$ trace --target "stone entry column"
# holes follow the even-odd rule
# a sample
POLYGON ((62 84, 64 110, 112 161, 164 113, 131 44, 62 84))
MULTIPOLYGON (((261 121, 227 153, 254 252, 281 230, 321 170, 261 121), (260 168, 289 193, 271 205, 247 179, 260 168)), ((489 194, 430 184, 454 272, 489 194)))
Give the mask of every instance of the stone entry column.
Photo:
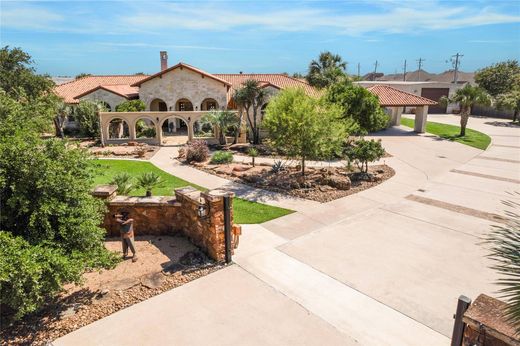
POLYGON ((428 106, 419 106, 415 108, 415 120, 414 131, 418 133, 425 133, 426 121, 427 123, 428 106))

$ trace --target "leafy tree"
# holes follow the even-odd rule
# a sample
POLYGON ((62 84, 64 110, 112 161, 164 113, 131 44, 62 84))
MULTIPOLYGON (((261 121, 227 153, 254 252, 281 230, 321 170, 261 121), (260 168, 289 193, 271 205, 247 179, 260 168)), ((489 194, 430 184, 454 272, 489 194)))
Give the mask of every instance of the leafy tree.
POLYGON ((129 101, 125 101, 120 104, 116 106, 116 111, 119 112, 137 112, 144 111, 146 107, 143 101, 141 100, 127 100, 129 101))
POLYGON ((450 98, 443 96, 440 101, 441 104, 454 103, 459 104, 460 108, 460 123, 461 127, 460 134, 461 137, 465 136, 465 132, 471 110, 474 105, 482 105, 486 106, 491 104, 491 97, 486 91, 479 87, 472 86, 468 84, 462 88, 457 90, 455 94, 450 98))
POLYGON ((378 97, 373 94, 364 88, 353 84, 348 79, 344 79, 331 85, 327 90, 325 97, 327 101, 343 107, 344 111, 342 116, 346 119, 350 118, 360 125, 360 132, 351 134, 364 134, 384 129, 388 123, 389 119, 388 115, 380 108, 378 97))
POLYGON ((12 317, 17 318, 38 308, 67 282, 79 282, 81 273, 86 269, 106 267, 113 264, 115 259, 103 246, 105 230, 99 227, 103 217, 104 203, 90 195, 94 172, 92 163, 86 151, 72 146, 68 142, 55 139, 45 140, 41 139, 39 131, 32 123, 18 121, 33 113, 38 113, 38 104, 28 104, 11 99, 4 93, 0 93, 0 205, 2 211, 0 215, 0 252, 0 290, 2 307, 7 306, 12 317))
POLYGON ((75 78, 76 80, 87 77, 92 76, 92 74, 88 73, 81 73, 75 76, 75 78))
POLYGON ((307 159, 328 158, 341 152, 343 142, 348 135, 346 124, 341 119, 342 111, 341 107, 312 98, 306 95, 304 89, 288 89, 284 90, 271 100, 266 110, 264 125, 269 132, 272 143, 274 147, 286 153, 290 157, 299 158, 301 162, 301 174, 305 176, 305 163, 307 159))
POLYGON ((355 162, 362 173, 368 173, 368 163, 373 162, 378 160, 384 156, 385 152, 381 144, 381 140, 376 141, 372 140, 359 139, 347 147, 345 151, 345 156, 348 158, 349 162, 355 162))
POLYGON ((237 130, 235 132, 234 140, 234 144, 238 142, 238 137, 242 128, 244 121, 244 110, 249 118, 250 110, 252 105, 248 96, 247 90, 245 88, 241 88, 234 91, 233 97, 233 101, 234 101, 238 108, 238 112, 239 118, 237 130))
POLYGON ((318 88, 324 88, 342 79, 346 78, 345 72, 347 64, 340 55, 326 51, 321 53, 320 54, 317 60, 311 60, 306 78, 309 84, 318 88))
POLYGON ((208 124, 214 127, 218 133, 219 139, 219 143, 222 145, 227 145, 226 132, 232 129, 236 129, 239 125, 239 120, 233 112, 230 111, 214 110, 204 115, 201 119, 201 124, 208 124))
POLYGON ((296 72, 292 74, 292 77, 298 79, 304 79, 305 77, 305 75, 301 73, 297 72, 296 72))
POLYGON ((496 104, 498 109, 502 109, 509 110, 513 111, 513 122, 516 122, 518 119, 518 114, 520 111, 520 87, 512 90, 504 94, 497 95, 496 100, 496 104))
POLYGON ((103 103, 98 102, 94 102, 86 100, 81 100, 75 110, 75 115, 78 122, 81 130, 83 134, 89 137, 95 138, 100 137, 99 111, 107 111, 103 103))
MULTIPOLYGON (((493 269, 497 270, 501 277, 497 283, 503 287, 500 291, 504 299, 505 297, 507 304, 506 317, 515 327, 518 333, 520 333, 520 235, 520 216, 517 212, 511 211, 507 213, 510 221, 507 225, 501 226, 495 226, 491 232, 487 235, 485 241, 490 247, 490 253, 489 257, 494 261, 493 269)), ((505 204, 517 210, 520 206, 519 202, 505 202, 505 204)))
POLYGON ((63 102, 58 102, 56 105, 56 115, 54 118, 54 123, 56 131, 56 136, 62 138, 64 138, 64 125, 66 120, 68 116, 72 115, 73 111, 73 109, 68 105, 63 102))
POLYGON ((159 175, 152 171, 153 172, 146 172, 141 175, 137 178, 138 185, 140 188, 144 188, 146 191, 146 196, 148 197, 152 196, 152 189, 156 187, 160 187, 162 183, 162 179, 159 175))
POLYGON ((475 82, 482 88, 487 91, 490 95, 495 97, 501 94, 507 94, 513 89, 520 88, 520 66, 517 60, 509 60, 507 61, 501 62, 477 71, 475 75, 475 82))
POLYGON ((242 87, 235 92, 234 99, 238 106, 246 111, 246 116, 252 135, 253 140, 252 141, 253 144, 260 144, 260 124, 262 121, 262 114, 258 112, 262 106, 266 103, 270 95, 266 89, 261 87, 258 81, 253 79, 245 80, 242 87), (252 109, 252 117, 250 112, 252 109))

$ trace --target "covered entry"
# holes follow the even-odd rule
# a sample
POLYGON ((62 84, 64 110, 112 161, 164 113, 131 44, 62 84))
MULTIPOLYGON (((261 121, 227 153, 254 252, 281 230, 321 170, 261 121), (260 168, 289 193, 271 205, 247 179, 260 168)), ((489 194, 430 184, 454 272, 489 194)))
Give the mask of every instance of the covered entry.
POLYGON ((428 110, 429 106, 437 105, 437 102, 424 97, 418 96, 384 85, 376 85, 366 89, 378 96, 380 105, 388 110, 387 113, 391 116, 390 126, 400 125, 401 121, 401 116, 403 111, 403 107, 411 107, 415 109, 415 120, 414 131, 420 133, 425 132, 428 110))

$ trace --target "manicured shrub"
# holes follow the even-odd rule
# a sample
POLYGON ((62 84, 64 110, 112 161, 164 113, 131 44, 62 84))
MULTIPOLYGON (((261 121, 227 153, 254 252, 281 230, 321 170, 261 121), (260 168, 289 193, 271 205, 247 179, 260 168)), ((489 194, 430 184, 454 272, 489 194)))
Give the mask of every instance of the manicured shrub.
POLYGON ((233 155, 231 152, 223 151, 218 151, 214 153, 211 159, 211 163, 215 164, 219 164, 230 163, 233 161, 233 155))
POLYGON ((186 144, 184 148, 184 155, 187 162, 202 162, 206 161, 209 155, 209 149, 206 141, 200 140, 195 140, 186 144))
POLYGON ((352 161, 356 163, 361 172, 366 173, 368 172, 368 163, 376 161, 383 157, 385 153, 384 149, 381 144, 381 140, 376 141, 372 140, 359 139, 345 148, 345 155, 349 161, 352 161))

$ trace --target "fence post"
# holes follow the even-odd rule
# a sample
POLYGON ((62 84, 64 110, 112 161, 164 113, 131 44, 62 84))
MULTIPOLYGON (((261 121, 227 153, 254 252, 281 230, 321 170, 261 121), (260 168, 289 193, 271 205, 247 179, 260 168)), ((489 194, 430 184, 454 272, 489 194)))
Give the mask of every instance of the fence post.
POLYGON ((465 325, 463 321, 463 316, 465 312, 469 307, 471 303, 471 299, 463 295, 461 295, 458 300, 457 308, 456 313, 454 316, 455 322, 454 320, 454 325, 451 343, 451 346, 461 346, 462 344, 463 336, 465 325))
POLYGON ((231 198, 230 196, 223 196, 224 210, 224 219, 225 241, 225 262, 229 264, 232 260, 232 256, 231 253, 232 249, 231 240, 231 198))

